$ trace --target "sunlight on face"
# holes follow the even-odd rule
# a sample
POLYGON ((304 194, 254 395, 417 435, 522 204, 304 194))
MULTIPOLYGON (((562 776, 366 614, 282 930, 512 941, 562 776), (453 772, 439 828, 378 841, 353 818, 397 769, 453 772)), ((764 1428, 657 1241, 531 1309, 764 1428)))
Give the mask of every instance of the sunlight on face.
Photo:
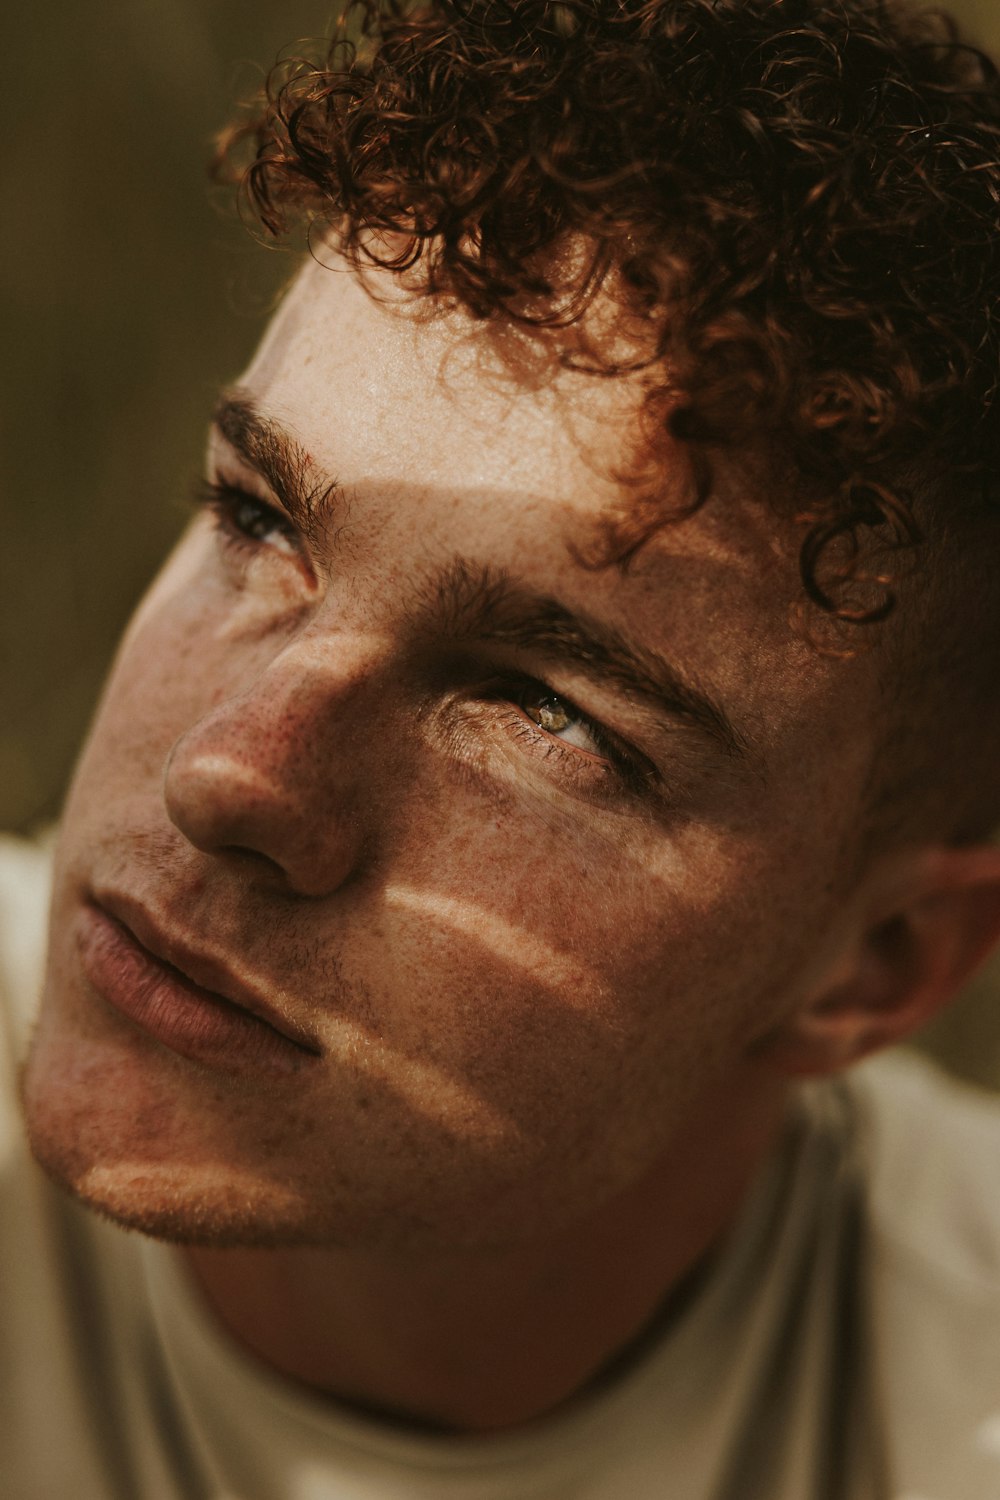
POLYGON ((545 1233, 613 1194, 663 1155, 698 1103, 727 1101, 752 1069, 753 1044, 794 1001, 796 983, 837 898, 830 880, 868 768, 871 664, 818 658, 788 627, 795 558, 762 506, 733 490, 654 542, 628 573, 586 565, 579 548, 621 496, 612 475, 633 444, 637 389, 562 369, 516 371, 485 329, 455 310, 431 320, 367 298, 352 275, 307 265, 237 391, 219 407, 203 507, 128 630, 69 800, 58 860, 50 973, 24 1092, 37 1153, 65 1182, 122 1218, 156 1232, 351 1243, 470 1242, 545 1233), (239 1006, 244 995, 308 1046, 271 1039, 248 1053, 174 1038, 175 1013, 160 996, 155 1035, 113 1006, 83 962, 94 904, 153 933, 161 956, 239 1006))
POLYGON ((594 975, 590 972, 581 975, 580 961, 524 925, 506 919, 494 911, 436 892, 391 886, 384 893, 385 906, 406 912, 427 924, 466 940, 482 949, 484 961, 492 960, 523 971, 533 986, 559 1004, 572 1004, 576 995, 591 988, 594 975))

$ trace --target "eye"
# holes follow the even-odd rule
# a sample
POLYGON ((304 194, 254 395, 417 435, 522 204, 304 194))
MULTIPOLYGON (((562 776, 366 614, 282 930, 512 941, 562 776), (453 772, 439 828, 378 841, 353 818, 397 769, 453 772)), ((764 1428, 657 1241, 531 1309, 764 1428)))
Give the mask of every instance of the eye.
POLYGON ((197 502, 214 516, 217 529, 223 540, 234 547, 252 550, 269 547, 290 556, 302 557, 301 542, 296 528, 284 513, 259 497, 236 486, 219 481, 202 481, 198 488, 197 502))
POLYGON ((577 749, 601 758, 607 758, 606 739, 597 726, 565 699, 545 689, 525 689, 518 699, 518 705, 530 720, 547 734, 577 749))
POLYGON ((581 710, 570 700, 539 681, 524 680, 497 693, 514 705, 518 712, 510 727, 528 750, 547 759, 556 771, 582 787, 605 791, 613 784, 626 791, 642 795, 652 794, 661 781, 655 768, 647 758, 581 710))
POLYGON ((230 517, 233 525, 248 539, 291 547, 293 534, 289 525, 274 508, 246 493, 236 492, 231 500, 230 517))

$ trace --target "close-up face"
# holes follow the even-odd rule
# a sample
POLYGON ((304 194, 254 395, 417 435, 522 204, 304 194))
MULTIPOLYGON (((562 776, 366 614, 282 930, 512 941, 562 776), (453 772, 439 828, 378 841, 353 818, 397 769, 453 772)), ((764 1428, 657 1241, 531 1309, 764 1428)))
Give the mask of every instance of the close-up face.
POLYGON ((68 800, 57 864, 51 965, 23 1091, 36 1151, 80 1196, 153 1233, 352 1244, 501 1243, 562 1226, 654 1165, 696 1111, 724 1107, 764 1051, 759 1044, 805 993, 839 901, 872 752, 873 658, 821 655, 792 629, 797 540, 728 472, 701 513, 661 530, 627 570, 592 563, 603 520, 622 498, 614 476, 633 446, 639 388, 504 355, 485 326, 454 310, 431 319, 396 296, 373 302, 351 272, 307 264, 240 385, 221 402, 210 440, 205 502, 129 627, 68 800))

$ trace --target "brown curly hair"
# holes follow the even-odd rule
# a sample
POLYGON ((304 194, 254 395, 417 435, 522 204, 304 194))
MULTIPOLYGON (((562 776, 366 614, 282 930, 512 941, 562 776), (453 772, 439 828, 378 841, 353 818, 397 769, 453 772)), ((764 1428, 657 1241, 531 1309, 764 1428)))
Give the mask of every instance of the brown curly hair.
MULTIPOLYGON (((279 67, 247 119, 225 135, 221 152, 269 234, 282 235, 293 221, 333 222, 348 259, 409 274, 431 298, 457 300, 473 314, 543 331, 574 326, 614 272, 650 337, 640 364, 650 377, 644 433, 681 439, 692 460, 694 509, 712 490, 711 451, 730 447, 779 455, 795 476, 793 511, 808 524, 799 559, 806 594, 843 620, 881 620, 895 602, 884 572, 877 593, 851 591, 862 552, 913 549, 936 520, 950 525, 956 510, 991 503, 1000 473, 1000 79, 990 59, 963 41, 953 20, 885 0, 447 0, 416 6, 398 0, 349 0, 325 56, 279 67), (570 239, 588 248, 582 262, 557 255, 570 239), (937 501, 918 518, 929 480, 937 501)), ((629 512, 615 519, 618 556, 626 560, 663 518, 654 484, 633 483, 629 512)), ((611 376, 626 366, 581 345, 562 357, 611 376)))

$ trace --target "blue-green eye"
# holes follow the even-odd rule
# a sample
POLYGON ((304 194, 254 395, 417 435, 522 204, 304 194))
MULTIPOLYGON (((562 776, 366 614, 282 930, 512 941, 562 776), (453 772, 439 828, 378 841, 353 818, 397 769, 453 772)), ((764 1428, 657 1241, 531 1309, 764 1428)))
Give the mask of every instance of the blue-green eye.
POLYGON ((605 756, 605 750, 600 733, 594 725, 571 704, 554 693, 538 690, 527 690, 520 696, 519 705, 524 713, 546 733, 590 754, 605 756))
POLYGON ((541 681, 523 680, 517 684, 510 684, 503 695, 516 705, 523 730, 550 756, 557 757, 562 768, 576 778, 614 775, 628 790, 641 795, 649 794, 660 782, 655 767, 641 754, 580 709, 569 699, 557 693, 541 681))

